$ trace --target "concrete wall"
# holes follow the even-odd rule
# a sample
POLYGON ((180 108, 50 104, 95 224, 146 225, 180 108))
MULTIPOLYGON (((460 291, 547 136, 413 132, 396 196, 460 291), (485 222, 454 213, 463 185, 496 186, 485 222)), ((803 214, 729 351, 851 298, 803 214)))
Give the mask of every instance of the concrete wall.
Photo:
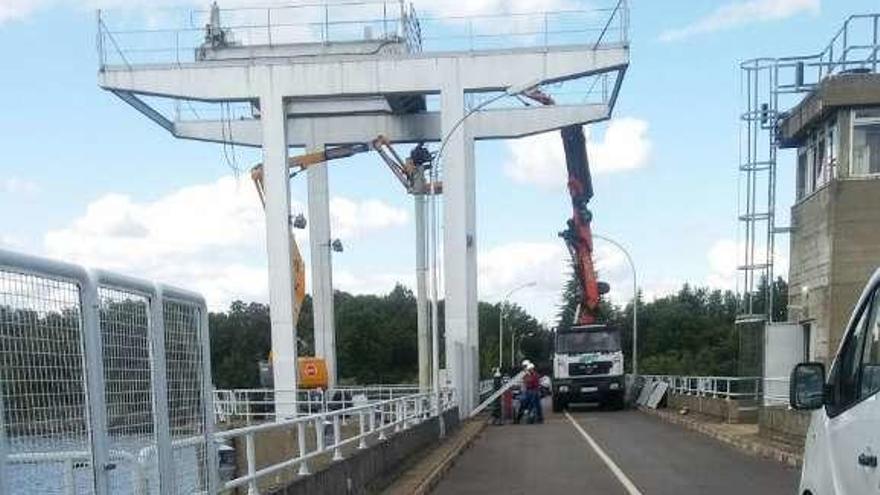
POLYGON ((803 445, 810 421, 810 413, 808 412, 791 410, 784 406, 777 407, 764 407, 760 409, 759 416, 759 431, 761 436, 768 438, 780 440, 796 445, 803 445))
POLYGON ((811 358, 828 363, 834 356, 854 305, 864 285, 880 262, 880 178, 851 178, 835 180, 797 204, 792 209, 791 264, 789 273, 790 281, 789 301, 790 309, 789 320, 812 324, 811 347, 811 358))
POLYGON ((688 395, 681 395, 672 393, 667 396, 667 404, 670 409, 678 410, 686 407, 692 412, 708 415, 729 423, 753 423, 757 421, 757 409, 753 400, 729 400, 721 398, 703 397, 688 395))
MULTIPOLYGON (((271 492, 278 495, 311 494, 341 495, 346 494, 367 494, 381 489, 404 463, 416 453, 430 447, 438 441, 439 433, 439 421, 434 418, 390 437, 384 442, 364 450, 357 451, 341 461, 333 463, 312 475, 300 478, 282 489, 271 492)), ((447 433, 455 430, 459 424, 459 411, 455 409, 446 412, 444 416, 447 433)))

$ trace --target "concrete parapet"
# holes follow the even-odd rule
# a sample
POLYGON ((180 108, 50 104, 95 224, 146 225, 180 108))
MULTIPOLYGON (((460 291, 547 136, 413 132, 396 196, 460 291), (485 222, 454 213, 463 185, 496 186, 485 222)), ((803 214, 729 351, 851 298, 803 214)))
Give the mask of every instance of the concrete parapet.
POLYGON ((719 419, 729 423, 755 423, 758 419, 758 409, 755 400, 715 398, 711 397, 670 393, 667 398, 669 408, 678 410, 683 408, 719 419))
MULTIPOLYGON (((438 441, 440 424, 437 418, 433 418, 391 436, 386 440, 363 450, 354 451, 342 460, 330 464, 311 475, 298 478, 283 488, 276 489, 270 493, 277 495, 310 494, 364 494, 371 493, 382 487, 388 479, 407 459, 420 450, 427 448, 438 441)), ((459 413, 457 409, 451 409, 444 414, 445 426, 448 434, 459 426, 459 413)))
POLYGON ((759 416, 759 433, 764 437, 787 442, 792 444, 803 445, 810 422, 810 412, 792 410, 784 406, 776 407, 764 407, 760 409, 759 416))

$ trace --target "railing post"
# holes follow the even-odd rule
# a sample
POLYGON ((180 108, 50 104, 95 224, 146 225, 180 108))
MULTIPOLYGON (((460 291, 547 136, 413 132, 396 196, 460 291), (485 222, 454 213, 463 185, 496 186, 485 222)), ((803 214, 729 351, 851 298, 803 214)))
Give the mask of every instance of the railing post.
POLYGON ((267 35, 268 45, 271 47, 273 43, 272 42, 271 19, 271 8, 267 8, 267 35))
POLYGON ((215 419, 213 412, 212 400, 214 393, 211 368, 211 360, 209 326, 209 317, 206 305, 202 304, 198 307, 199 315, 199 333, 202 357, 202 386, 204 429, 204 436, 207 470, 206 487, 210 495, 217 493, 219 486, 219 457, 214 439, 215 427, 215 419))
POLYGON ((109 495, 108 473, 116 466, 110 465, 107 438, 106 403, 105 393, 103 349, 100 321, 98 287, 97 278, 89 271, 80 288, 80 299, 82 314, 82 328, 84 345, 83 366, 86 374, 87 410, 92 446, 92 467, 94 475, 96 495, 109 495))
POLYGON ((358 414, 359 418, 359 432, 360 440, 358 446, 359 449, 363 449, 367 448, 366 439, 365 432, 366 434, 365 427, 365 422, 364 413, 362 409, 358 414))
POLYGON ((5 428, 6 417, 4 407, 3 394, 0 392, 0 495, 6 495, 6 482, 3 480, 8 480, 6 466, 8 452, 5 428))
POLYGON ((343 459, 340 446, 341 440, 340 422, 339 418, 340 414, 334 414, 333 419, 333 426, 334 446, 333 461, 339 461, 343 459))
POLYGON ((545 11, 543 15, 544 38, 544 45, 546 49, 549 45, 549 30, 548 17, 548 13, 545 11))
POLYGON ((149 327, 151 346, 151 370, 153 401, 153 410, 160 493, 172 493, 176 491, 174 475, 173 455, 171 448, 171 438, 169 421, 166 359, 165 346, 164 297, 160 286, 155 284, 152 296, 149 301, 150 306, 149 327))
POLYGON ((64 461, 64 490, 67 495, 76 495, 76 484, 74 474, 73 459, 69 458, 64 461))
POLYGON ((874 15, 872 18, 873 30, 873 35, 872 42, 873 48, 872 59, 872 71, 877 73, 877 67, 878 59, 877 61, 878 51, 878 16, 874 15))
POLYGON ((388 403, 379 403, 379 435, 378 439, 383 442, 387 438, 385 432, 385 411, 388 403))
POLYGON ((301 421, 297 425, 297 437, 299 454, 302 459, 299 467, 298 474, 300 476, 306 476, 310 474, 306 458, 306 435, 305 422, 301 421))
POLYGON ((259 495, 259 490, 257 480, 255 476, 256 474, 256 465, 255 452, 254 437, 253 433, 248 433, 245 438, 246 442, 247 472, 250 478, 248 482, 248 495, 259 495))
POLYGON ((316 438, 316 446, 319 453, 323 452, 325 448, 324 435, 324 416, 314 419, 316 438))

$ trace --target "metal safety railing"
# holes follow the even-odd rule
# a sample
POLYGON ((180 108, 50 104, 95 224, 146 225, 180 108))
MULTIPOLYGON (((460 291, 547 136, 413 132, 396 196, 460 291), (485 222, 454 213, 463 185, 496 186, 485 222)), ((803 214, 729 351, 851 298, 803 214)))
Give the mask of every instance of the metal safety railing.
POLYGON ((0 250, 0 381, 0 494, 37 493, 136 493, 212 492, 217 485, 217 459, 214 445, 206 307, 203 299, 196 294, 103 271, 87 271, 77 266, 0 250))
MULTIPOLYGON (((326 45, 336 43, 375 41, 380 44, 379 49, 389 51, 391 44, 400 44, 403 52, 479 50, 568 45, 584 45, 627 44, 629 39, 629 12, 626 0, 598 0, 588 8, 547 11, 500 11, 457 15, 452 7, 437 8, 418 14, 412 5, 399 0, 343 0, 259 8, 254 7, 219 9, 223 44, 234 47, 267 47, 297 44, 326 45)), ((157 9, 156 16, 164 27, 134 26, 122 23, 123 17, 130 22, 131 16, 120 16, 120 22, 111 25, 106 12, 98 12, 97 47, 100 67, 127 68, 141 64, 181 64, 196 62, 210 42, 206 27, 210 19, 210 11, 192 11, 157 9)), ((365 54, 351 50, 351 55, 365 54)))
POLYGON ((276 407, 286 411, 296 411, 300 414, 309 414, 324 413, 353 407, 365 404, 394 399, 423 392, 417 385, 402 384, 396 385, 385 385, 355 386, 347 387, 343 386, 325 390, 320 389, 296 391, 296 400, 290 399, 293 395, 293 391, 266 389, 214 389, 213 401, 216 423, 221 424, 256 423, 284 418, 276 413, 276 407))
POLYGON ((437 393, 425 392, 329 411, 224 431, 216 434, 218 441, 245 445, 246 465, 244 473, 225 482, 221 489, 228 490, 247 488, 248 493, 260 493, 262 480, 271 480, 288 477, 308 475, 313 468, 309 465, 323 456, 332 461, 343 460, 345 448, 366 449, 371 443, 384 441, 389 436, 407 429, 455 407, 455 394, 449 389, 437 393), (266 434, 282 435, 296 446, 289 454, 268 464, 260 465, 256 457, 257 437, 266 434))
POLYGON ((659 375, 641 375, 647 383, 656 382, 664 382, 669 385, 669 392, 677 394, 737 400, 757 400, 762 396, 761 377, 731 377, 697 376, 659 375))
POLYGON ((770 377, 763 379, 763 402, 764 406, 789 406, 789 397, 790 377, 770 377))

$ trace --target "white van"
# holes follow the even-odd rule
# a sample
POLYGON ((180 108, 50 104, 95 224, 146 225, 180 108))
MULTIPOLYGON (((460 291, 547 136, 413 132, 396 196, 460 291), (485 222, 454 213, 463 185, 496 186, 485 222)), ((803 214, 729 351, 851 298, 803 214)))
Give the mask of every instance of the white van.
POLYGON ((877 463, 880 452, 880 269, 878 269, 863 292, 849 322, 846 332, 827 378, 823 363, 803 363, 798 365, 792 373, 790 388, 790 403, 793 408, 801 410, 814 410, 807 435, 799 495, 841 495, 880 494, 880 468, 877 463))

